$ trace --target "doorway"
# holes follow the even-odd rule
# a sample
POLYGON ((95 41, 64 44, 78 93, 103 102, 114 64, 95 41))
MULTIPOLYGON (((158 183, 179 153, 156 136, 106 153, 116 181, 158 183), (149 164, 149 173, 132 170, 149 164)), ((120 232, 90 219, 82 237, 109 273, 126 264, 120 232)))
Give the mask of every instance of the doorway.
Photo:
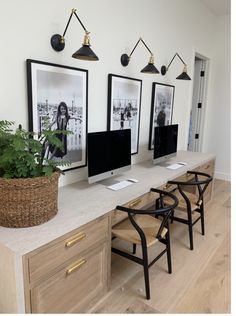
POLYGON ((197 53, 195 53, 194 67, 193 90, 192 102, 192 106, 190 114, 189 128, 188 145, 188 150, 190 151, 201 152, 202 148, 202 143, 204 124, 204 118, 206 103, 206 97, 207 75, 208 65, 209 59, 197 53))

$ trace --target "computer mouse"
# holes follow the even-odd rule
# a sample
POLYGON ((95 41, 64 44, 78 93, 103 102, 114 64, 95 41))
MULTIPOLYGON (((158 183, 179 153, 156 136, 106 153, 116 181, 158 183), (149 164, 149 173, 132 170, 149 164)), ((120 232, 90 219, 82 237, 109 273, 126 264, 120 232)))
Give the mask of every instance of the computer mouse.
POLYGON ((129 182, 137 183, 139 181, 136 179, 128 179, 129 182))
POLYGON ((178 162, 178 164, 183 165, 187 165, 187 163, 185 162, 178 162))

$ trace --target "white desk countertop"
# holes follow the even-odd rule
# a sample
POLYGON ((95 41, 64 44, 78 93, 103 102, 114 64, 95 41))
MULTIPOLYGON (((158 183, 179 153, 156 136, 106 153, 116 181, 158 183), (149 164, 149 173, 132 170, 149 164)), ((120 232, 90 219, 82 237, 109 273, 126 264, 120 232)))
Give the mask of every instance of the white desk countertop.
POLYGON ((171 163, 180 162, 186 162, 187 165, 175 170, 171 170, 152 164, 152 161, 146 161, 132 166, 130 171, 127 171, 115 179, 120 180, 126 180, 130 178, 134 178, 140 181, 118 191, 114 191, 107 189, 104 185, 97 183, 88 185, 87 180, 68 185, 59 189, 59 197, 58 214, 48 222, 41 225, 28 228, 19 228, 17 229, 0 227, 0 243, 18 255, 23 255, 63 235, 103 215, 114 209, 118 205, 123 204, 149 191, 151 187, 157 187, 165 183, 169 180, 177 177, 190 169, 192 169, 210 160, 216 158, 211 154, 207 154, 183 151, 179 151, 177 156, 169 160, 171 163))

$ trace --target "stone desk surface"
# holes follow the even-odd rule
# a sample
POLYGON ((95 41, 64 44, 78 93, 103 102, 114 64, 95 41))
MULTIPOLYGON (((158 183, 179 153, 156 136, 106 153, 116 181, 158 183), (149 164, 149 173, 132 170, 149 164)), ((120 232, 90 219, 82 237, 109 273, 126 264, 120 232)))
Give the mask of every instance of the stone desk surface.
POLYGON ((118 191, 113 191, 108 189, 103 185, 98 183, 90 184, 86 180, 75 183, 59 188, 59 195, 58 212, 56 216, 48 222, 41 225, 27 228, 8 228, 0 227, 0 243, 11 251, 18 255, 23 255, 73 230, 107 213, 112 210, 117 206, 125 203, 149 191, 151 187, 157 187, 165 183, 169 180, 173 179, 186 172, 187 170, 192 169, 210 160, 216 158, 211 154, 198 153, 183 151, 179 151, 176 157, 172 158, 167 161, 172 163, 179 162, 186 162, 187 165, 175 170, 171 170, 157 165, 153 165, 152 161, 147 161, 132 165, 130 170, 116 177, 116 180, 126 180, 130 178, 136 178, 138 182, 118 191))

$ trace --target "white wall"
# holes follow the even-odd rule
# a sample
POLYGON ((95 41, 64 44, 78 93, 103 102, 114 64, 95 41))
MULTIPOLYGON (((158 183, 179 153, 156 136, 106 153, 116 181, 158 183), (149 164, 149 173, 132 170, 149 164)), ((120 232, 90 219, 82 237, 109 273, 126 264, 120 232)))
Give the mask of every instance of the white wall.
POLYGON ((230 180, 230 176, 231 170, 230 166, 231 162, 230 160, 231 144, 231 127, 230 120, 231 116, 230 97, 230 86, 231 88, 230 79, 230 17, 228 16, 222 16, 217 18, 216 23, 215 36, 212 59, 210 67, 211 69, 211 73, 209 81, 209 87, 207 113, 205 127, 204 141, 203 145, 204 151, 214 153, 216 156, 216 177, 221 179, 230 180))
MULTIPOLYGON (((158 75, 146 75, 139 72, 146 64, 149 58, 149 54, 141 44, 134 53, 128 67, 124 68, 120 63, 121 54, 130 52, 137 40, 141 36, 153 52, 155 57, 155 65, 160 70, 162 64, 167 64, 177 51, 189 66, 187 71, 191 77, 195 50, 211 60, 210 79, 213 80, 219 71, 218 64, 223 56, 215 50, 216 31, 221 33, 224 40, 224 34, 228 29, 221 29, 216 17, 207 10, 200 1, 192 0, 94 0, 79 1, 75 0, 0 0, 0 24, 3 31, 1 35, 0 66, 0 94, 1 98, 0 113, 0 119, 6 119, 21 123, 27 128, 28 124, 27 102, 26 67, 25 60, 29 58, 54 63, 88 69, 89 73, 88 106, 88 131, 106 130, 107 104, 107 74, 112 73, 142 79, 143 83, 140 133, 139 154, 132 157, 134 162, 146 159, 153 154, 147 150, 148 144, 151 97, 151 89, 153 81, 175 85, 175 96, 173 118, 173 123, 179 123, 179 149, 186 149, 192 92, 192 81, 179 81, 174 79, 182 70, 182 65, 177 59, 166 76, 158 75), (66 46, 63 52, 57 53, 50 47, 50 39, 53 33, 62 33, 72 8, 78 8, 77 12, 87 28, 91 33, 91 40, 92 48, 101 60, 97 62, 89 62, 81 61, 71 58, 71 54, 81 46, 84 32, 76 19, 72 20, 66 36, 66 46)), ((220 145, 226 142, 219 136, 214 135, 215 129, 213 125, 209 123, 204 148, 217 154, 217 164, 218 172, 229 172, 225 167, 229 160, 229 148, 226 148, 226 153, 222 156, 216 146, 211 147, 212 138, 219 139, 220 145), (226 154, 228 161, 223 161, 226 154)), ((82 168, 67 173, 61 180, 61 184, 72 182, 86 177, 86 168, 82 168)), ((217 90, 221 89, 220 83, 211 83, 209 87, 209 108, 207 120, 211 120, 211 110, 213 113, 214 96, 217 90)), ((224 124, 229 127, 228 117, 224 118, 224 124)), ((224 98, 229 102, 228 93, 224 98)))

